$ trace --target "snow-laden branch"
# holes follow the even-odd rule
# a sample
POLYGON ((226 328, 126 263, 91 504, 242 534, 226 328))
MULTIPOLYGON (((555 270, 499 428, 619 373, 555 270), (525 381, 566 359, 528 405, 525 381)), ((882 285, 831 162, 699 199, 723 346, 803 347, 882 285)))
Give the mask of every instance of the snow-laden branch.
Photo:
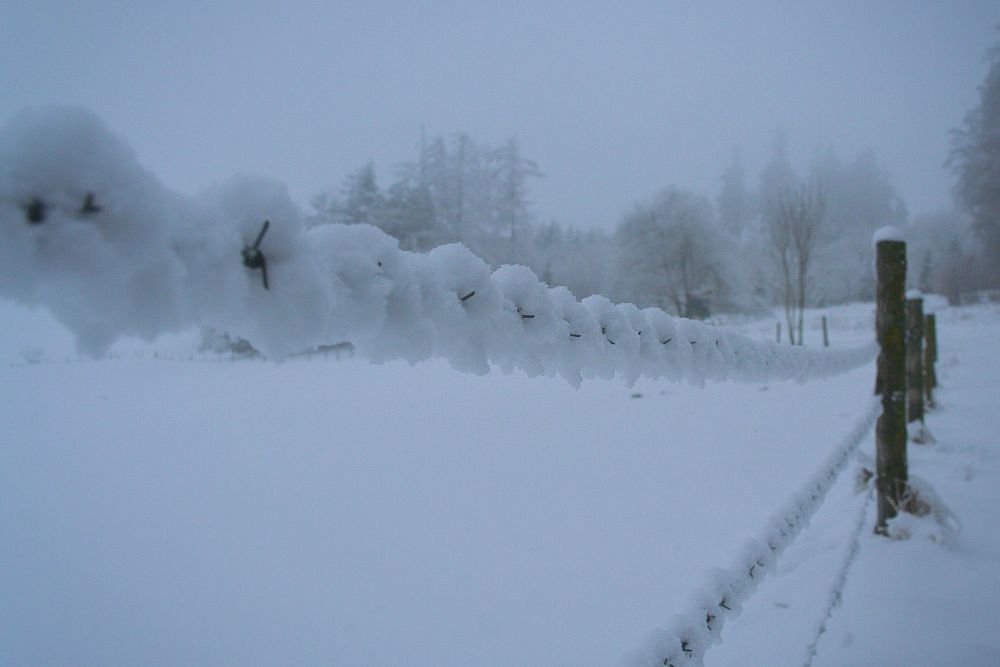
POLYGON ((149 337, 198 325, 209 325, 246 339, 273 359, 324 344, 349 341, 372 360, 446 358, 456 369, 485 374, 493 364, 506 371, 518 368, 531 375, 558 374, 575 384, 585 377, 656 377, 700 383, 710 379, 755 382, 792 379, 800 381, 837 374, 870 362, 875 345, 846 350, 805 349, 754 341, 739 333, 594 296, 578 302, 566 288, 549 288, 524 266, 505 266, 494 271, 462 245, 447 245, 422 255, 399 250, 395 240, 373 227, 329 225, 307 228, 283 185, 259 178, 238 178, 191 199, 169 191, 138 165, 130 148, 87 112, 56 107, 23 113, 0 131, 0 294, 30 305, 43 305, 73 331, 82 350, 100 354, 119 336, 149 337))
POLYGON ((628 667, 694 667, 703 665, 705 654, 712 645, 721 642, 721 632, 726 622, 740 613, 743 604, 756 590, 761 581, 774 570, 777 559, 798 536, 821 505, 830 489, 870 431, 881 410, 880 399, 873 398, 866 412, 813 476, 747 545, 730 568, 711 572, 705 585, 695 595, 683 613, 675 616, 668 626, 650 633, 642 646, 626 659, 628 667))

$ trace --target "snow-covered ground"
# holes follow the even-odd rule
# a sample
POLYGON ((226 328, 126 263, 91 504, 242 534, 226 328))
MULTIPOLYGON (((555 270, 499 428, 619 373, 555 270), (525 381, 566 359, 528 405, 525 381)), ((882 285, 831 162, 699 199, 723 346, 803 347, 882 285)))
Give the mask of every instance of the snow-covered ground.
MULTIPOLYGON (((840 441, 868 405, 874 380, 871 366, 824 381, 762 385, 710 384, 705 389, 663 382, 586 381, 578 391, 559 379, 494 373, 481 377, 454 372, 443 362, 373 365, 361 359, 313 358, 274 363, 215 359, 196 352, 196 334, 117 345, 107 361, 80 361, 68 334, 44 314, 3 303, 0 316, 0 665, 617 665, 687 604, 713 567, 727 567, 840 441)), ((927 418, 937 445, 910 448, 911 471, 928 481, 965 524, 955 540, 928 520, 913 523, 911 540, 893 543, 870 535, 874 512, 869 510, 842 598, 817 646, 815 665, 1000 665, 1000 536, 996 379, 1000 376, 1000 308, 985 305, 939 310, 941 406, 927 418)), ((707 665, 803 665, 866 498, 854 493, 853 467, 838 481, 819 513, 708 654, 707 665)), ((857 305, 829 311, 832 344, 853 345, 871 338, 871 306, 857 305)), ((774 319, 744 324, 747 332, 773 337, 774 319)), ((819 342, 814 312, 806 343, 819 342)))

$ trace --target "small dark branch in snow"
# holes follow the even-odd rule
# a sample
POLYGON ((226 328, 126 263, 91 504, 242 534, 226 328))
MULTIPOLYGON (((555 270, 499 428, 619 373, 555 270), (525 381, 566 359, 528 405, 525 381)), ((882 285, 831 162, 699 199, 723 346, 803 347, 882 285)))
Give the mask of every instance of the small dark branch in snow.
POLYGON ((719 603, 720 607, 729 611, 733 611, 732 610, 726 603, 727 602, 726 598, 723 598, 721 602, 719 603))
POLYGON ((477 291, 473 290, 463 296, 460 296, 459 299, 462 303, 464 303, 474 296, 475 296, 476 292, 477 291))
POLYGON ((28 203, 22 206, 27 222, 31 224, 39 224, 45 221, 47 214, 47 206, 39 197, 33 197, 28 203))
POLYGON ((531 319, 535 317, 535 315, 533 314, 527 314, 522 312, 522 310, 521 306, 517 306, 517 312, 522 319, 531 319))
POLYGON ((98 213, 102 211, 102 207, 97 205, 95 202, 95 195, 91 192, 87 192, 85 196, 79 212, 82 215, 89 215, 98 213))
POLYGON ((716 619, 716 616, 710 613, 706 613, 706 625, 709 630, 711 630, 713 621, 716 619))
POLYGON ((601 329, 601 333, 605 336, 607 340, 611 345, 616 345, 615 341, 608 337, 607 334, 606 327, 602 325, 601 329))
POLYGON ((756 566, 756 564, 752 564, 754 565, 751 565, 748 571, 748 574, 751 579, 753 579, 756 566))
POLYGON ((672 340, 672 338, 668 338, 660 342, 664 345, 665 345, 671 342, 672 340))
POLYGON ((580 338, 581 336, 581 334, 575 333, 570 333, 569 336, 573 338, 580 338))
POLYGON ((689 655, 693 653, 692 649, 689 647, 689 643, 688 640, 682 640, 681 644, 681 648, 683 652, 689 655))

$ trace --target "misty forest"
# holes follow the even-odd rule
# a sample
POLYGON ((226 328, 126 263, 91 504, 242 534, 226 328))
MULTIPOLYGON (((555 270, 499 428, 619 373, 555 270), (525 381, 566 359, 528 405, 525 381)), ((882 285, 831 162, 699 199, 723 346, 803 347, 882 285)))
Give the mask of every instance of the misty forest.
MULTIPOLYGON (((308 224, 371 224, 397 239, 404 250, 425 251, 447 243, 463 243, 492 266, 526 264, 550 286, 566 285, 578 299, 599 293, 643 307, 655 306, 682 317, 704 319, 718 313, 759 313, 773 305, 785 306, 789 318, 805 309, 874 298, 873 232, 887 224, 905 229, 916 269, 907 276, 912 289, 945 295, 951 305, 960 303, 964 292, 1000 287, 1000 222, 1000 201, 991 172, 998 159, 990 137, 1000 131, 1000 55, 995 55, 981 103, 954 132, 952 154, 943 156, 959 176, 955 207, 912 214, 893 184, 890 170, 870 148, 842 159, 831 145, 815 145, 807 169, 800 174, 790 163, 786 134, 778 130, 765 165, 746 165, 737 145, 728 164, 719 166, 719 186, 715 192, 695 192, 668 184, 637 202, 605 231, 581 228, 557 219, 541 220, 532 207, 532 188, 544 187, 542 168, 522 152, 516 137, 494 147, 462 134, 419 138, 412 159, 392 165, 393 179, 381 185, 373 163, 364 164, 312 200, 308 224)), ((794 342, 801 333, 801 320, 789 320, 794 342)))

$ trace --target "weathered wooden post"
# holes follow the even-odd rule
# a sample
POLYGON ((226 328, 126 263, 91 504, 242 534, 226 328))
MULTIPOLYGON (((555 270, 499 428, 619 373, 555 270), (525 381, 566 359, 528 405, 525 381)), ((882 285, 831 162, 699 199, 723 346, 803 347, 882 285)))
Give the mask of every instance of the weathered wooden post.
POLYGON ((823 343, 824 347, 829 347, 828 329, 827 320, 827 316, 822 316, 821 321, 822 325, 823 343))
POLYGON ((934 407, 933 392, 937 385, 935 364, 937 357, 936 318, 934 314, 926 314, 924 317, 924 338, 925 342, 924 353, 924 375, 926 402, 926 406, 929 410, 934 407))
POLYGON ((907 401, 907 424, 917 422, 918 433, 913 436, 913 442, 923 442, 924 408, 923 338, 923 298, 916 294, 907 294, 906 305, 906 369, 907 401))
POLYGON ((876 486, 878 498, 876 533, 884 535, 888 533, 887 523, 902 507, 907 489, 906 410, 905 343, 904 337, 905 321, 904 289, 906 273, 906 246, 901 233, 893 228, 883 228, 876 233, 877 308, 876 315, 877 341, 879 345, 877 391, 881 393, 882 412, 876 424, 876 486))
POLYGON ((776 342, 780 344, 781 342, 781 332, 782 328, 780 320, 779 322, 776 322, 776 342))

